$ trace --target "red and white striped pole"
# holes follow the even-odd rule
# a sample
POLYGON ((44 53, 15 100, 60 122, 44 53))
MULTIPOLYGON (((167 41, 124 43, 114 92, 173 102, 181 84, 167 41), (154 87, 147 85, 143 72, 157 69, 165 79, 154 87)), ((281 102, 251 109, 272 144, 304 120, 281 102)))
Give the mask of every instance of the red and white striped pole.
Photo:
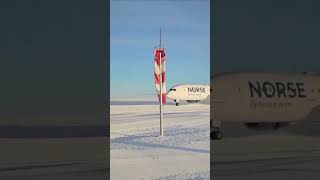
POLYGON ((165 67, 166 55, 165 50, 166 49, 162 48, 161 39, 161 28, 160 31, 160 47, 156 48, 155 51, 154 56, 155 54, 154 71, 155 81, 156 87, 158 94, 159 101, 160 105, 160 136, 162 137, 164 133, 163 132, 163 125, 164 127, 163 118, 163 106, 166 102, 166 86, 165 67))
MULTIPOLYGON (((162 94, 162 81, 163 83, 162 78, 162 54, 160 50, 160 60, 159 66, 160 76, 160 136, 163 137, 163 109, 162 94)), ((160 29, 160 48, 161 50, 161 27, 160 29)))

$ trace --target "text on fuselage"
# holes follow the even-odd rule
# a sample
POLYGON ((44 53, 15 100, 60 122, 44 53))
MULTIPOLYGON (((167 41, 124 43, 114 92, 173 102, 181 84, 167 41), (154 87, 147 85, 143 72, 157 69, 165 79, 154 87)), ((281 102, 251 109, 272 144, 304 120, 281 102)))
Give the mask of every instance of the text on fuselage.
POLYGON ((205 90, 205 88, 203 87, 188 87, 188 93, 206 93, 205 90))
POLYGON ((300 82, 270 82, 266 81, 260 82, 259 81, 253 82, 248 81, 248 83, 250 90, 250 97, 258 97, 260 98, 264 96, 264 97, 271 98, 276 97, 295 98, 293 97, 305 98, 306 96, 305 94, 304 83, 300 82))

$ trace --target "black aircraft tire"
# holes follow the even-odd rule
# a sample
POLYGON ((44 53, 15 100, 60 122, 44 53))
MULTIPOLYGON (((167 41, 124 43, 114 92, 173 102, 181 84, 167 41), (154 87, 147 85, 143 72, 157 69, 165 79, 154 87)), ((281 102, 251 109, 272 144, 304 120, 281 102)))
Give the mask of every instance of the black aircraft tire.
POLYGON ((222 131, 214 131, 210 133, 210 138, 215 140, 219 140, 222 139, 223 135, 222 131))
POLYGON ((216 134, 216 139, 219 140, 223 138, 223 134, 222 131, 217 131, 216 134))
POLYGON ((216 133, 212 132, 210 134, 210 138, 213 139, 214 139, 215 135, 214 134, 216 133))

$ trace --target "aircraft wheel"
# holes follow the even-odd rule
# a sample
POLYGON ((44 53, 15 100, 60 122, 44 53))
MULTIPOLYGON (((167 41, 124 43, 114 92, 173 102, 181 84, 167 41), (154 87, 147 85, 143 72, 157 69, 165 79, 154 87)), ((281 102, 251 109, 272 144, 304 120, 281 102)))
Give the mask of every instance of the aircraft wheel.
POLYGON ((218 140, 222 139, 223 135, 222 131, 218 130, 216 133, 216 139, 218 140))
POLYGON ((214 136, 214 132, 211 132, 210 134, 210 138, 213 139, 214 139, 215 135, 214 136))
POLYGON ((210 133, 210 135, 211 139, 218 140, 222 139, 223 138, 223 134, 222 131, 218 130, 219 131, 214 131, 210 133))
POLYGON ((176 106, 179 106, 179 103, 176 103, 176 106))

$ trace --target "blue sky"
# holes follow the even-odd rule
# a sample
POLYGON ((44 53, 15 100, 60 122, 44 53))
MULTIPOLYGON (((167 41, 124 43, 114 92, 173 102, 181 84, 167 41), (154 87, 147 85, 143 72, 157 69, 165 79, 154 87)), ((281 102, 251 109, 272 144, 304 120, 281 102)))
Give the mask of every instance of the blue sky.
POLYGON ((132 96, 137 97, 155 95, 156 93, 153 76, 153 50, 159 43, 159 29, 162 28, 162 42, 167 51, 166 73, 167 77, 167 89, 177 84, 186 83, 209 83, 210 73, 210 0, 189 0, 185 1, 171 0, 152 0, 148 1, 142 0, 111 0, 110 26, 111 30, 110 35, 110 45, 111 49, 110 56, 110 79, 111 97, 132 96))
POLYGON ((320 13, 319 9, 320 5, 320 1, 314 0, 298 0, 294 1, 290 0, 265 0, 261 1, 243 0, 226 0, 222 1, 215 1, 215 11, 216 16, 214 24, 216 28, 216 46, 214 58, 211 64, 212 68, 212 73, 216 73, 228 71, 243 72, 320 72, 320 55, 319 51, 320 47, 320 13))

